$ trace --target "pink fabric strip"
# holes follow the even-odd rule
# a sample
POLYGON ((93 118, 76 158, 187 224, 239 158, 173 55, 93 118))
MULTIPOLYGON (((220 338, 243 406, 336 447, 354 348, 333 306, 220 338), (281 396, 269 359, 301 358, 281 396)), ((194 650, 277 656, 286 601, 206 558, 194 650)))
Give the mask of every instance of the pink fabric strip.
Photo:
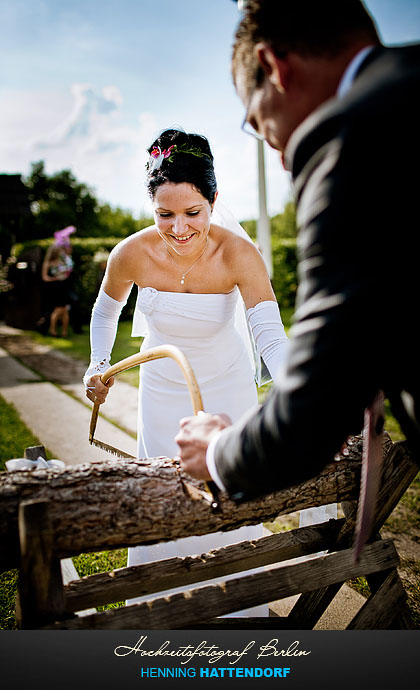
POLYGON ((371 536, 373 518, 375 513, 377 496, 381 475, 381 470, 383 458, 384 398, 383 391, 379 391, 371 405, 365 411, 364 423, 361 480, 355 535, 354 552, 354 559, 357 563, 364 546, 371 536))

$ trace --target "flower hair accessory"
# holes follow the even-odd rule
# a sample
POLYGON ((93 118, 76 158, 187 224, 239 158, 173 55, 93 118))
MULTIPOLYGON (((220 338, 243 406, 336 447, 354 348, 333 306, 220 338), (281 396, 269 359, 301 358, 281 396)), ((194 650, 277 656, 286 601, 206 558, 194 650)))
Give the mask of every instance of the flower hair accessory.
POLYGON ((159 169, 164 159, 173 162, 175 153, 184 153, 193 155, 201 158, 206 157, 212 160, 210 155, 204 152, 199 147, 190 147, 185 143, 180 146, 172 145, 167 149, 162 150, 160 146, 154 146, 150 154, 150 158, 146 166, 149 173, 159 169))
POLYGON ((167 149, 161 150, 160 146, 154 146, 150 154, 150 159, 148 164, 148 168, 149 172, 153 172, 154 170, 159 169, 164 159, 167 158, 171 159, 172 150, 176 147, 173 145, 167 149))

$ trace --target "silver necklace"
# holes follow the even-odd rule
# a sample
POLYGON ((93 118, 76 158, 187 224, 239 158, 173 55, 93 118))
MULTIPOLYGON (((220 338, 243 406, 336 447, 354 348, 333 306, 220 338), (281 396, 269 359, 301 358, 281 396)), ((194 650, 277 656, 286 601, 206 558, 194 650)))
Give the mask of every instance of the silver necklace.
MULTIPOLYGON (((184 272, 183 271, 182 276, 180 282, 181 285, 184 285, 185 281, 185 278, 187 275, 201 258, 204 254, 206 250, 208 242, 208 237, 207 237, 205 246, 202 252, 192 265, 184 272)), ((167 250, 169 255, 175 264, 176 265, 177 265, 175 260, 169 251, 170 250, 167 250)))

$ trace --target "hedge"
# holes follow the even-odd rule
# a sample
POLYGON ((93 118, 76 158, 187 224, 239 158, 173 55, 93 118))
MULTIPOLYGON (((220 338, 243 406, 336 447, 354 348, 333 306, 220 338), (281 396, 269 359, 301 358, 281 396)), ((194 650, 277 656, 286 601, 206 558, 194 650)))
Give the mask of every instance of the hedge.
MULTIPOLYGON (((89 323, 91 311, 103 277, 106 258, 115 245, 122 241, 121 237, 108 236, 97 238, 72 238, 72 254, 74 262, 74 289, 78 296, 80 309, 83 323, 89 323)), ((37 240, 32 240, 16 244, 12 247, 11 256, 18 259, 32 249, 38 247, 41 251, 41 258, 37 269, 40 277, 43 258, 49 245, 53 243, 52 238, 37 240)), ((126 305, 123 310, 121 318, 126 319, 131 318, 134 309, 137 292, 133 289, 126 305)))
MULTIPOLYGON (((89 323, 91 310, 97 294, 103 275, 106 257, 116 244, 121 241, 122 237, 82 238, 75 237, 72 241, 72 245, 74 265, 74 287, 78 296, 83 321, 89 323)), ((272 237, 274 274, 272 282, 274 291, 281 307, 293 307, 297 288, 297 277, 296 240, 291 238, 283 239, 272 237)), ((53 240, 49 239, 31 240, 14 245, 10 253, 16 260, 35 248, 39 248, 41 257, 37 269, 40 275, 42 262, 45 252, 53 240)), ((133 289, 122 313, 121 319, 131 319, 138 291, 133 289)))

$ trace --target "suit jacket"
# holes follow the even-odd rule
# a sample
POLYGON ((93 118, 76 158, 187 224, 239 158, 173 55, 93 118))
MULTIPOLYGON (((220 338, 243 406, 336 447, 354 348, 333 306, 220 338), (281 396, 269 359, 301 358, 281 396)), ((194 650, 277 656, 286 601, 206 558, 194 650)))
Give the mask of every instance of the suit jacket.
POLYGON ((293 134, 286 149, 286 165, 292 173, 297 208, 299 289, 287 365, 265 403, 222 434, 215 448, 215 462, 222 481, 233 498, 241 500, 290 486, 317 475, 338 451, 348 435, 361 433, 364 410, 379 389, 383 389, 405 434, 420 458, 420 377, 418 332, 420 309, 420 98, 420 46, 375 49, 363 64, 347 96, 330 100, 308 117, 293 134))

